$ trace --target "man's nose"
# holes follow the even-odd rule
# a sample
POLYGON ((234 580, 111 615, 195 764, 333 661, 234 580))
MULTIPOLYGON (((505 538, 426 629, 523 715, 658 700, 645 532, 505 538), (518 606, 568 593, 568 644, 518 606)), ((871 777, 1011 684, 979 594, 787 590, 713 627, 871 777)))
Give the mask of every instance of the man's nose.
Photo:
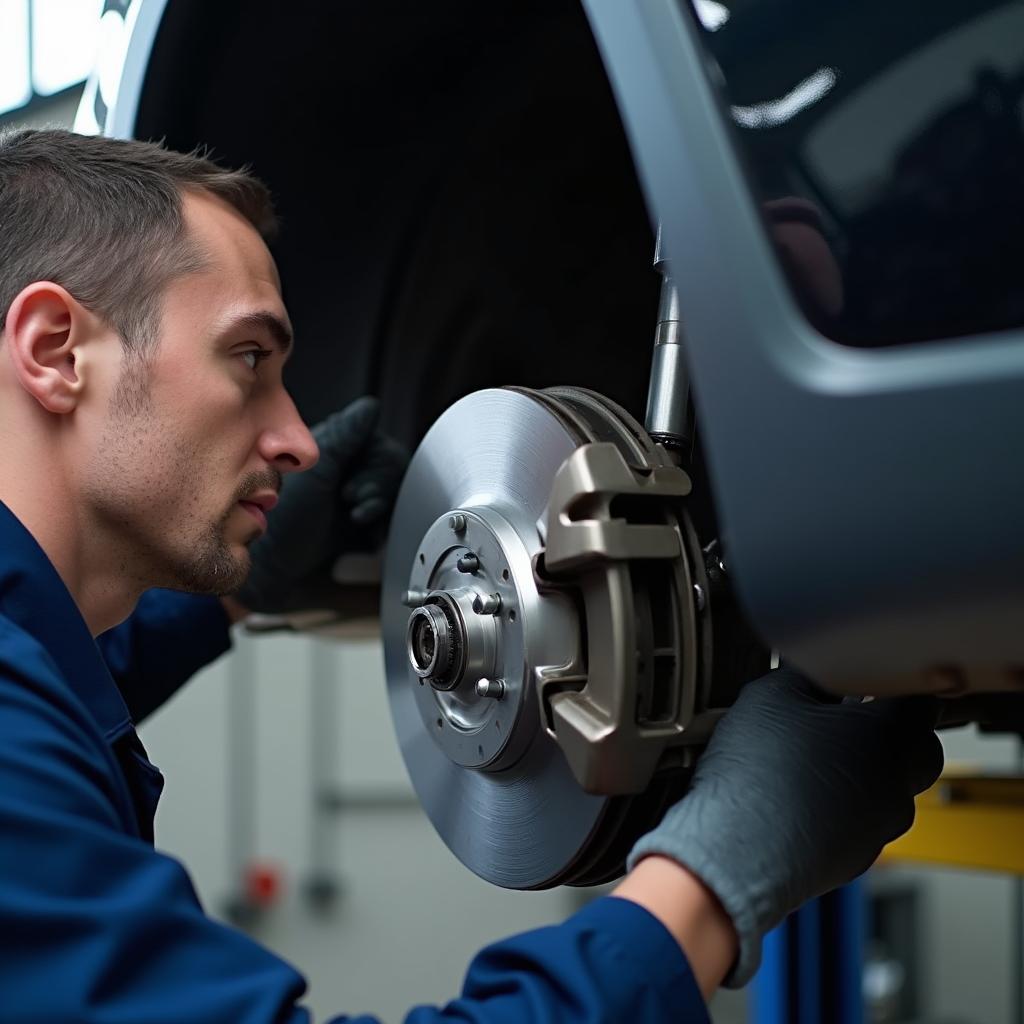
POLYGON ((282 473, 305 471, 315 465, 319 457, 319 448, 310 431, 300 416, 290 396, 284 393, 275 405, 273 425, 262 433, 259 446, 261 456, 282 473))

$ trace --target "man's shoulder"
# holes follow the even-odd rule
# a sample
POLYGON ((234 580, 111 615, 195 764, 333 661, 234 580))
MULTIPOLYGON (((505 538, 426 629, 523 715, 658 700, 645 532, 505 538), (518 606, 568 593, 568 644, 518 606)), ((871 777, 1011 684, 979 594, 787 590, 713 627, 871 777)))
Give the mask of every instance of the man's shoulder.
POLYGON ((72 690, 44 646, 27 631, 0 612, 0 818, 9 813, 14 805, 86 815, 121 828, 119 807, 123 802, 116 759, 93 718, 72 690))
POLYGON ((27 630, 0 610, 0 685, 7 683, 27 682, 31 679, 45 686, 59 685, 61 674, 54 661, 42 643, 27 630))
POLYGON ((44 685, 54 685, 59 679, 60 673, 46 649, 31 633, 0 611, 0 687, 35 680, 44 685))
POLYGON ((81 742, 93 746, 105 746, 102 735, 87 710, 71 689, 54 660, 43 644, 25 629, 0 612, 0 737, 15 731, 16 735, 5 738, 3 742, 16 741, 18 735, 23 736, 27 717, 38 721, 39 730, 49 729, 67 736, 73 735, 81 742))

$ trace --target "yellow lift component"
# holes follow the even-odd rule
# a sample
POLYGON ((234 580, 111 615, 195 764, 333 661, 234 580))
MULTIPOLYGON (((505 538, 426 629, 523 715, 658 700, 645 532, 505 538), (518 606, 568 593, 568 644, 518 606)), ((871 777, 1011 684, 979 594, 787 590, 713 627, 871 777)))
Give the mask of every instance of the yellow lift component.
POLYGON ((908 833, 887 847, 880 858, 880 864, 912 862, 952 867, 997 871, 1024 875, 1024 777, 1012 776, 946 774, 930 789, 917 798, 915 824, 908 833))

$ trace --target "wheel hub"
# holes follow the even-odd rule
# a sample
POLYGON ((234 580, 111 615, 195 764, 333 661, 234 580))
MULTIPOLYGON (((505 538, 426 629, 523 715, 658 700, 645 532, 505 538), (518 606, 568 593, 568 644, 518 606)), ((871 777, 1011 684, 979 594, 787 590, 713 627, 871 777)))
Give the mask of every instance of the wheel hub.
POLYGON ((530 568, 531 556, 513 525, 493 507, 467 507, 443 512, 425 532, 412 563, 403 600, 411 609, 406 630, 406 654, 418 683, 413 693, 423 727, 446 756, 462 767, 501 770, 521 755, 530 731, 519 722, 526 715, 536 727, 536 711, 528 665, 572 657, 572 639, 578 627, 567 615, 544 609, 530 568))

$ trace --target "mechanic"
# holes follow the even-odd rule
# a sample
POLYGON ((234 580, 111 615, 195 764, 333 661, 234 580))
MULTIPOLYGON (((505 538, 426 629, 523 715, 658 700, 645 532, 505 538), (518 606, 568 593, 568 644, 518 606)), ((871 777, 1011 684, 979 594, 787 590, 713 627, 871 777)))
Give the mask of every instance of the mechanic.
MULTIPOLYGON (((300 974, 245 935, 205 916, 183 866, 153 847, 153 817, 163 778, 146 757, 133 726, 229 645, 229 623, 248 612, 322 607, 335 559, 385 515, 403 465, 396 447, 376 433, 374 402, 362 399, 307 431, 281 381, 292 336, 276 269, 264 240, 275 226, 267 191, 254 177, 151 144, 78 136, 58 130, 20 130, 0 136, 0 694, 0 1020, 28 1022, 295 1022, 308 1020, 300 974)), ((443 1008, 413 1008, 408 1021, 708 1021, 704 1001, 720 984, 743 985, 757 968, 762 936, 803 902, 853 878, 912 823, 914 795, 934 781, 942 763, 927 699, 835 703, 794 673, 783 669, 746 687, 700 760, 691 791, 633 851, 622 884, 563 923, 495 943, 472 960, 461 995, 443 1008)))

